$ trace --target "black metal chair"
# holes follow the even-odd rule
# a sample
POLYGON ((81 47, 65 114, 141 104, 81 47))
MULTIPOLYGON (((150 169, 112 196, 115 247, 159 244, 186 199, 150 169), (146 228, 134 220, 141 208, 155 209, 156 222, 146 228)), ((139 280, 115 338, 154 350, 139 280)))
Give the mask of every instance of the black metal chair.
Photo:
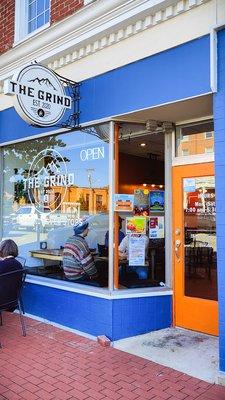
MULTIPOLYGON (((22 289, 25 279, 26 275, 26 271, 23 269, 19 269, 21 270, 17 270, 1 274, 0 275, 0 324, 2 325, 3 321, 2 320, 2 312, 5 311, 13 312, 17 307, 19 311, 22 332, 23 336, 26 336, 26 331, 25 324, 23 318, 21 303, 21 293, 22 289)), ((1 342, 0 345, 1 348, 1 342)))

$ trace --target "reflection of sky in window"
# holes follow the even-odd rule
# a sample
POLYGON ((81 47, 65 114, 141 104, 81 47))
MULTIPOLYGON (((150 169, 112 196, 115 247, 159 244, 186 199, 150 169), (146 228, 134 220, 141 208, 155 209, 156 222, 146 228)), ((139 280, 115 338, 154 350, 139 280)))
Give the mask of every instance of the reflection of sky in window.
POLYGON ((66 147, 54 147, 63 157, 67 157, 71 162, 67 162, 68 173, 74 173, 75 179, 74 184, 81 187, 89 187, 90 183, 90 179, 87 175, 91 174, 92 187, 102 187, 108 185, 108 144, 102 140, 90 134, 83 132, 78 131, 71 134, 60 135, 60 139, 66 144, 66 147), (81 150, 91 149, 96 148, 101 148, 104 147, 104 158, 92 159, 85 161, 81 161, 80 154, 81 150))

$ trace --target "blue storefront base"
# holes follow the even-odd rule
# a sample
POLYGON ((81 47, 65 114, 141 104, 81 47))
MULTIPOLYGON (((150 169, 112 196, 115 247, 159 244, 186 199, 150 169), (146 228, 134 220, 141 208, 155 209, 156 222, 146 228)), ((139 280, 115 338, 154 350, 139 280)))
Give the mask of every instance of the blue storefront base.
POLYGON ((215 166, 216 188, 216 197, 217 201, 216 203, 217 211, 216 215, 217 221, 217 257, 218 279, 218 289, 219 311, 219 340, 220 348, 219 346, 220 358, 220 370, 225 372, 225 201, 224 203, 225 195, 225 30, 218 31, 218 90, 214 97, 214 119, 215 141, 215 166))
POLYGON ((165 328, 171 326, 172 316, 172 299, 171 295, 128 298, 119 299, 113 298, 112 299, 93 296, 30 283, 26 283, 23 293, 23 301, 26 312, 35 316, 94 336, 105 335, 112 340, 116 340, 145 333, 151 331, 165 328))

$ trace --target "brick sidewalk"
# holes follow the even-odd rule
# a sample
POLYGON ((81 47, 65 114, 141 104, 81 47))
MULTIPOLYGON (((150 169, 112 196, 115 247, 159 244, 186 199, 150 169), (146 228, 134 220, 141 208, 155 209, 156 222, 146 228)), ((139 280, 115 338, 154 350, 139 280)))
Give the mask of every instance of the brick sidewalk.
POLYGON ((27 337, 21 337, 19 315, 4 314, 4 326, 0 328, 0 339, 4 347, 0 351, 0 399, 17 400, 48 400, 55 399, 65 400, 69 399, 80 400, 133 400, 137 399, 150 400, 194 400, 225 400, 225 387, 210 384, 192 377, 133 355, 128 354, 112 348, 103 348, 96 342, 57 328, 26 318, 27 330, 27 337))

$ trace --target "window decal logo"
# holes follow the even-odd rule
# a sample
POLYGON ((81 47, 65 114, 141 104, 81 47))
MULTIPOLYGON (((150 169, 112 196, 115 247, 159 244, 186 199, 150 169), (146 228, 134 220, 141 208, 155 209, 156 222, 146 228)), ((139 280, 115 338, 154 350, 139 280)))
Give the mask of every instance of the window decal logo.
POLYGON ((74 184, 74 173, 68 173, 66 162, 66 157, 64 157, 57 151, 53 149, 46 149, 39 152, 31 164, 29 169, 27 179, 23 178, 24 187, 28 194, 29 200, 35 207, 39 213, 44 213, 46 207, 48 208, 53 212, 60 208, 65 198, 68 188, 74 184))

